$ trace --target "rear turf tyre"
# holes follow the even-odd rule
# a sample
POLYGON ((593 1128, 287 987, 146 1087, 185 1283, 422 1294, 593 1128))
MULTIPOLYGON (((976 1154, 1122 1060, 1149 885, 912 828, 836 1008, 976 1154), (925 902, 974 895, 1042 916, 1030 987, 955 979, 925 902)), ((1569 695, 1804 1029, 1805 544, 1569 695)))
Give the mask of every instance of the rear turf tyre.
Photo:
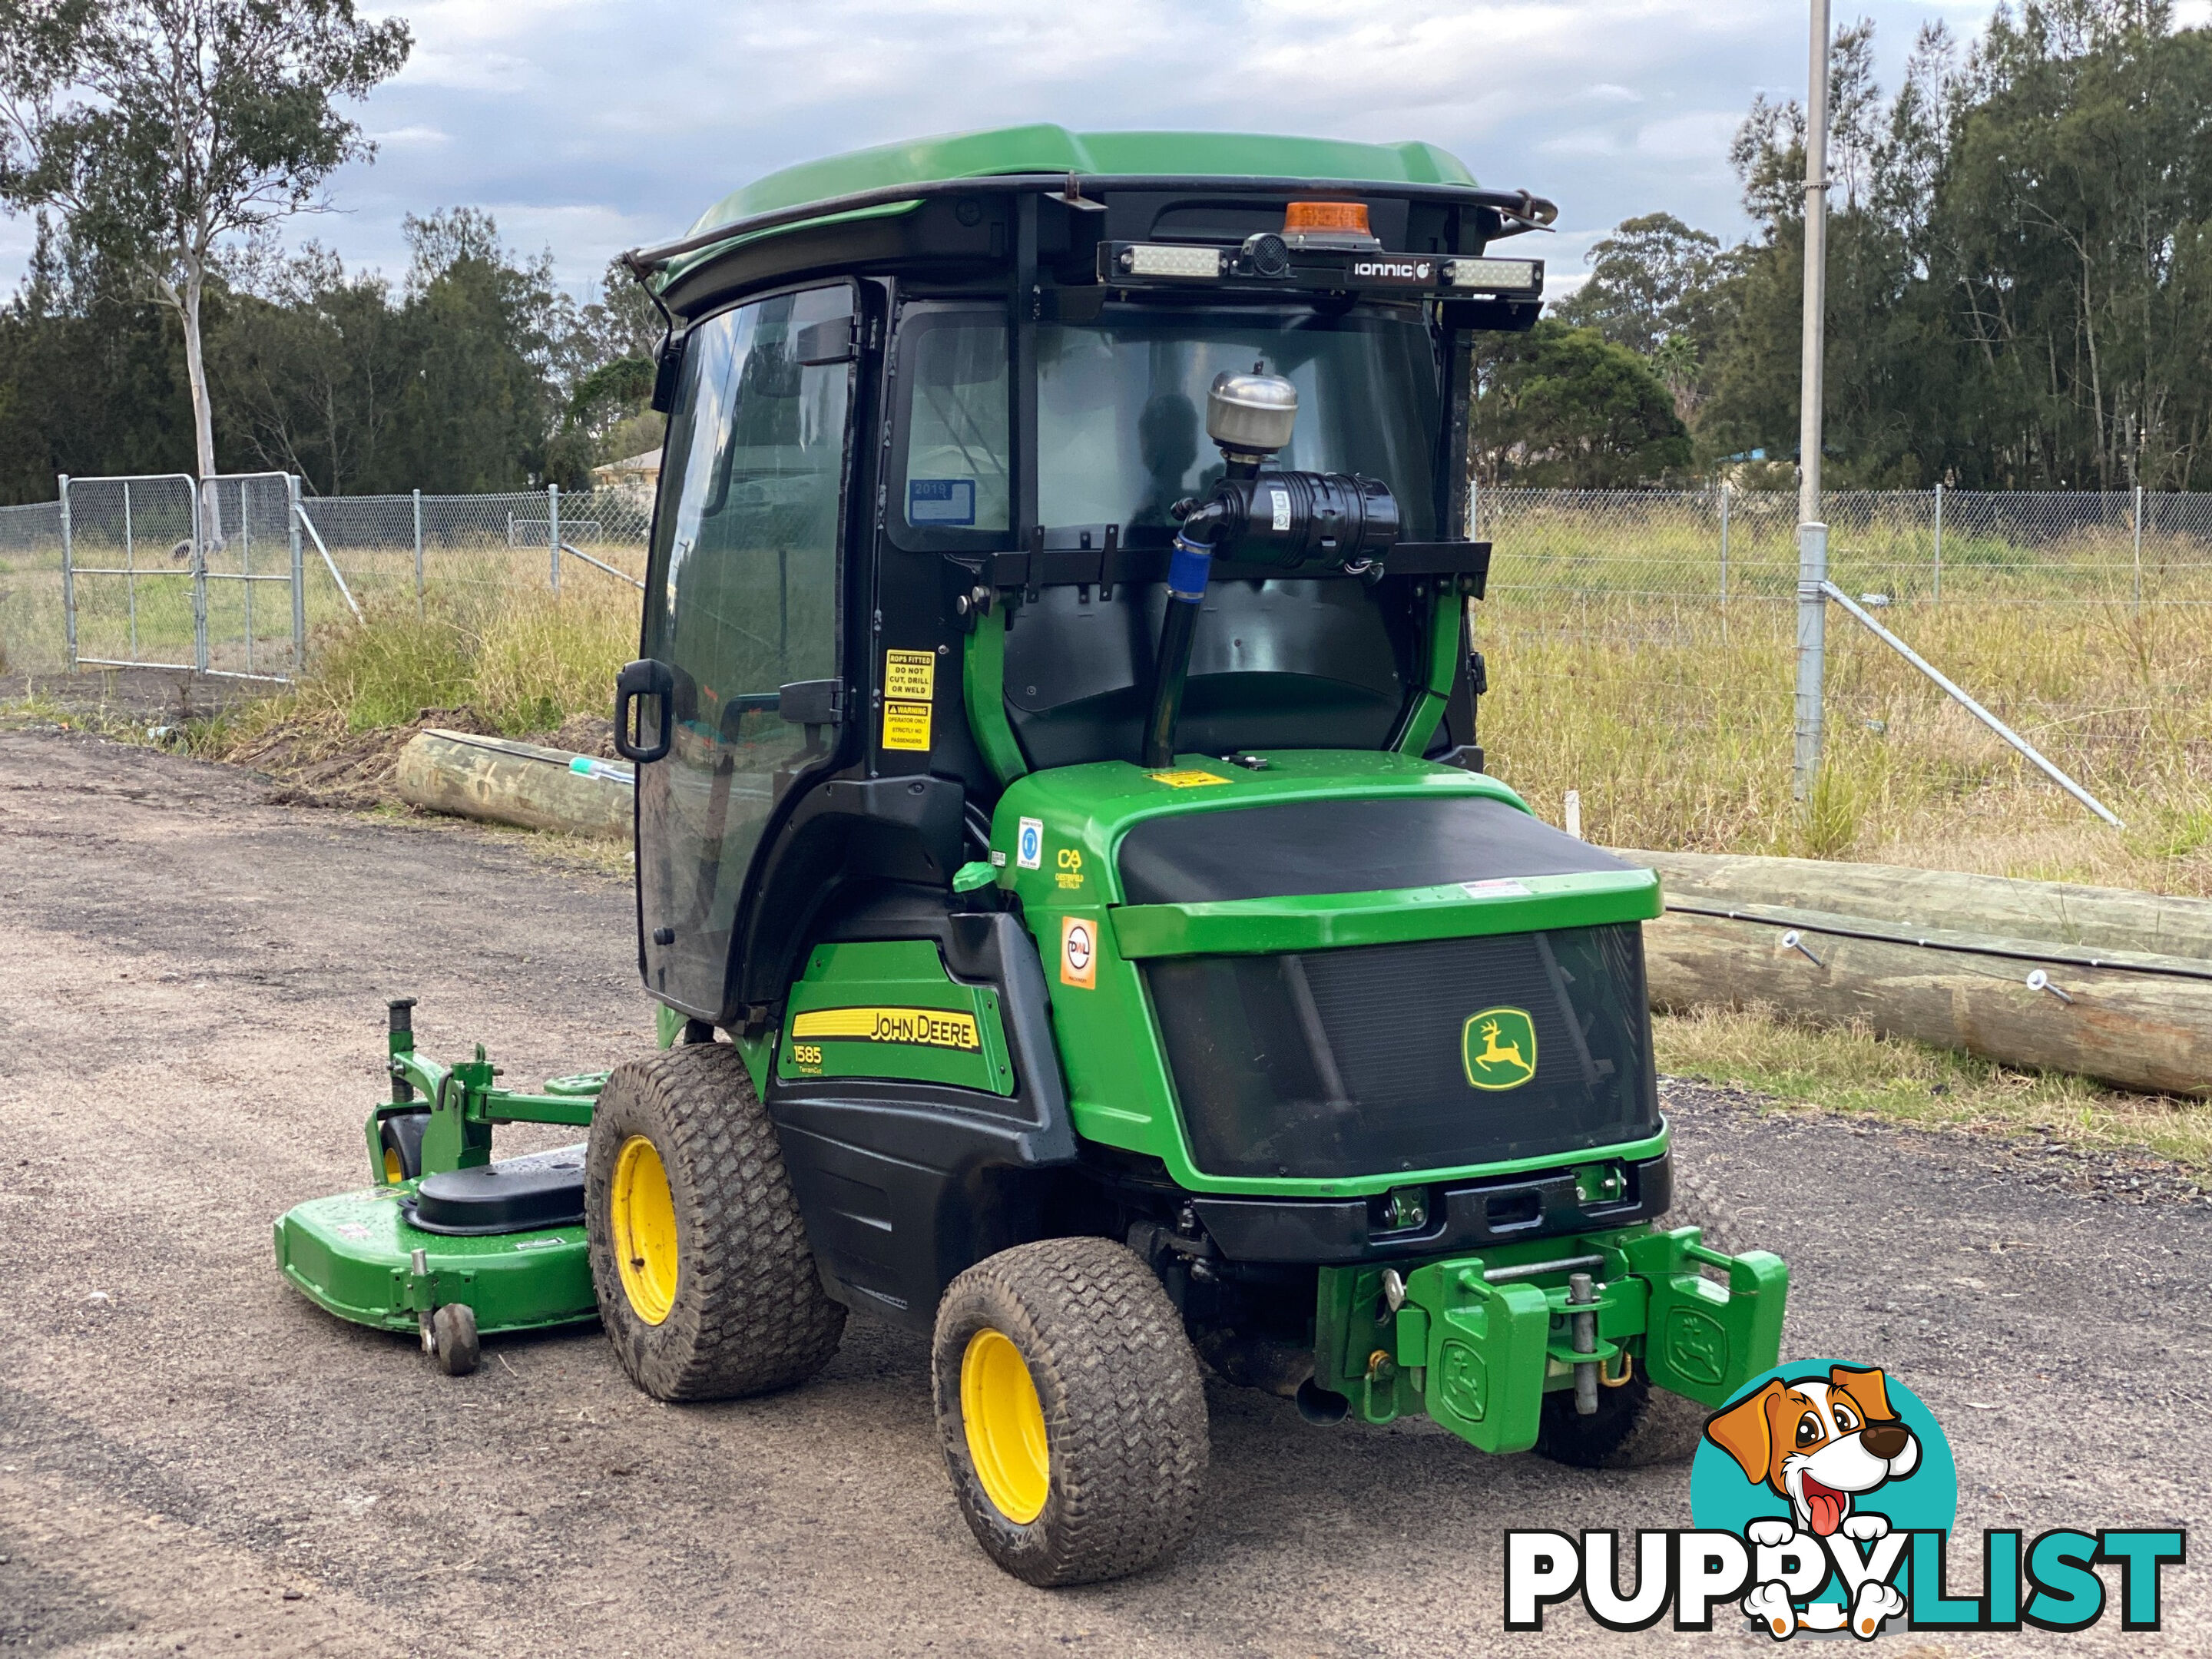
POLYGON ((586 1158, 586 1204, 590 1264, 602 1322, 624 1369, 646 1393, 669 1401, 738 1397, 790 1387, 813 1375, 837 1350, 847 1311, 823 1291, 773 1127, 757 1098, 740 1055, 727 1044, 704 1043, 679 1046, 616 1068, 598 1098, 586 1158))
MULTIPOLYGON (((1575 1413, 1572 1390, 1553 1391, 1545 1395, 1535 1453, 1574 1468, 1620 1469, 1686 1460, 1694 1454, 1711 1411, 1698 1402, 1650 1384, 1638 1368, 1626 1385, 1600 1389, 1597 1413, 1585 1418, 1575 1413)), ((1741 1249, 1726 1203, 1702 1173, 1686 1169, 1679 1160, 1674 1164, 1674 1202, 1656 1224, 1668 1230, 1692 1224, 1700 1227, 1706 1247, 1732 1253, 1741 1249)))
POLYGON ((1172 1556, 1194 1531, 1209 1452, 1206 1407, 1196 1362, 1179 1316, 1155 1275, 1125 1247, 1098 1237, 1045 1240, 1001 1252, 963 1273, 947 1288, 938 1310, 933 1357, 935 1408, 946 1462, 961 1511, 982 1547, 1006 1571, 1044 1588, 1095 1582, 1135 1573, 1172 1556))

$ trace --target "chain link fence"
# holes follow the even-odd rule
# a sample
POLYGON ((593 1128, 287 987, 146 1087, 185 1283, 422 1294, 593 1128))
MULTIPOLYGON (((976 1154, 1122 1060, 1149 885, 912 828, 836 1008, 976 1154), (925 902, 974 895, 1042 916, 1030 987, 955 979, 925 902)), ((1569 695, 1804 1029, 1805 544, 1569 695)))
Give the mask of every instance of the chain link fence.
MULTIPOLYGON (((1485 489, 1477 495, 1475 534, 1495 544, 1488 595, 1476 622, 1492 686, 1486 740, 1508 775, 1617 810, 1591 833, 1621 844, 1743 846, 1750 825, 1788 822, 1798 569, 1796 493, 1721 487, 1694 491, 1485 489)), ((1832 491, 1824 499, 1832 581, 2075 777, 2100 792, 2179 798, 2212 783, 2212 495, 2129 492, 1927 492, 1832 491)), ((2016 758, 1895 653, 1832 605, 1824 699, 1827 763, 1839 789, 1864 796, 1845 816, 1911 797, 1934 811, 2020 771, 2016 758)))
POLYGON ((210 666, 260 678, 289 674, 295 623, 290 599, 294 531, 300 539, 299 629, 311 653, 319 633, 367 616, 406 608, 477 625, 517 597, 559 592, 570 585, 641 585, 652 500, 638 490, 537 491, 477 495, 301 496, 296 526, 282 474, 210 480, 204 489, 205 617, 195 617, 191 579, 191 486, 181 478, 71 480, 70 519, 58 501, 0 508, 0 673, 56 673, 78 663, 191 666, 196 630, 205 629, 210 666))
MULTIPOLYGON (((1718 487, 1691 491, 1481 490, 1474 531, 1497 550, 1475 632, 1491 674, 1484 738, 1499 769, 1544 808, 1577 788, 1594 836, 1632 845, 1743 845, 1750 825, 1787 818, 1797 570, 1795 493, 1718 487)), ((1833 491, 1826 499, 1832 580, 2074 775, 2099 793, 2188 794, 2212 785, 2212 495, 1833 491)), ((652 504, 647 494, 628 490, 301 498, 298 626, 308 654, 356 618, 412 612, 476 629, 556 594, 582 594, 603 631, 633 631, 652 504)), ((1830 769, 1863 790, 1941 803, 2020 771, 2016 759, 1881 642, 1832 608, 1826 708, 1830 769)), ((84 578, 76 596, 78 657, 189 662, 173 552, 186 530, 151 486, 125 516, 120 497, 73 526, 77 567, 132 574, 84 578)), ((217 489, 209 550, 209 656, 234 672, 288 672, 292 624, 274 576, 291 556, 274 489, 251 479, 217 489)), ((0 650, 15 672, 59 671, 71 661, 58 503, 0 508, 0 650)))

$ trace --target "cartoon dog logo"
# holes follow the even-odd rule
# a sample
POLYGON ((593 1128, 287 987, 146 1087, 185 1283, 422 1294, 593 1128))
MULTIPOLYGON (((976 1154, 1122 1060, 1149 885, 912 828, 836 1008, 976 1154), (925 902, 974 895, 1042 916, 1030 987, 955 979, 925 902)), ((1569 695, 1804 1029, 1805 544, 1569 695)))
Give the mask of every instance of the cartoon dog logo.
MULTIPOLYGON (((1754 1545, 1784 1547, 1799 1533, 1823 1540, 1838 1533, 1861 1544, 1885 1537, 1892 1528, 1886 1515, 1856 1510, 1856 1501, 1890 1482, 1909 1477, 1921 1464, 1920 1442, 1891 1407, 1882 1370, 1837 1364, 1825 1376, 1770 1380, 1763 1388, 1710 1419, 1705 1435, 1735 1462, 1751 1485, 1765 1486, 1789 1503, 1792 1520, 1765 1519, 1752 1521, 1746 1534, 1754 1545)), ((1844 1624, 1842 1607, 1816 1602, 1795 1616, 1787 1588, 1779 1583, 1761 1583, 1743 1599, 1746 1613, 1765 1620, 1778 1640, 1797 1628, 1836 1630, 1844 1624)), ((1856 1633, 1871 1636, 1885 1617, 1903 1612, 1903 1597, 1889 1585, 1869 1580, 1854 1595, 1848 1624, 1856 1633)))

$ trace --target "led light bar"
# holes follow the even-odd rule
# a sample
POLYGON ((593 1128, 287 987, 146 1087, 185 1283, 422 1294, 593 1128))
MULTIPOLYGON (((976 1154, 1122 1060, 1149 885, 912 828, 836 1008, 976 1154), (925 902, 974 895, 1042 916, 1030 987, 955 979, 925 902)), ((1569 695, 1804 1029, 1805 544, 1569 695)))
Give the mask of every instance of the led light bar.
POLYGON ((1458 258, 1446 261, 1448 280, 1455 289, 1514 293, 1530 292, 1541 289, 1543 268, 1541 261, 1480 258, 1458 258))
POLYGON ((1118 262, 1124 271, 1134 276, 1218 279, 1223 270, 1224 252, 1212 246, 1138 244, 1123 248, 1118 262))

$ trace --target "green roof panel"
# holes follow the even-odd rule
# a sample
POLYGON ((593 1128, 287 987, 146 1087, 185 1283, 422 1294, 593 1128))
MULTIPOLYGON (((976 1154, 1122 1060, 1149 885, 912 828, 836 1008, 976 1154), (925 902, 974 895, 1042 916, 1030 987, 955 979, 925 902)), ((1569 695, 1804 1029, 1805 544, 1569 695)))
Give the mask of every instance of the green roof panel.
POLYGON ((1474 184, 1474 179, 1454 155, 1426 143, 1366 143, 1337 140, 1220 132, 1115 132, 1079 134, 1049 123, 921 138, 863 149, 783 168, 730 194, 699 217, 693 235, 758 214, 878 188, 912 183, 1031 173, 1291 177, 1393 183, 1474 184))

